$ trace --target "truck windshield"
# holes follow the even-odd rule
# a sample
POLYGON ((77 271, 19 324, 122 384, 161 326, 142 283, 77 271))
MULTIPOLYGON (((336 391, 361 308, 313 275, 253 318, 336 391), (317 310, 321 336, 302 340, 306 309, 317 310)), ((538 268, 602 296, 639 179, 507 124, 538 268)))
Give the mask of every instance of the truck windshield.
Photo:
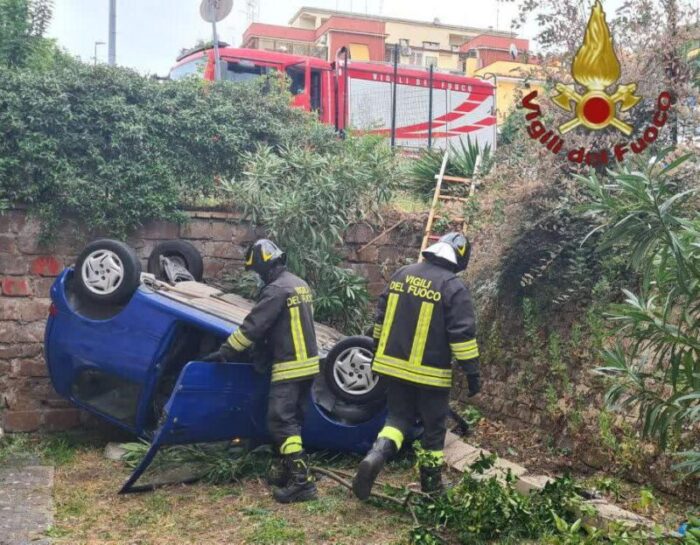
POLYGON ((270 67, 256 65, 249 61, 236 62, 230 61, 228 62, 222 62, 222 79, 235 82, 244 82, 271 73, 275 69, 270 67))
POLYGON ((184 63, 172 69, 170 73, 170 78, 173 80, 179 80, 190 76, 203 77, 204 71, 207 61, 207 57, 200 57, 200 58, 184 63))

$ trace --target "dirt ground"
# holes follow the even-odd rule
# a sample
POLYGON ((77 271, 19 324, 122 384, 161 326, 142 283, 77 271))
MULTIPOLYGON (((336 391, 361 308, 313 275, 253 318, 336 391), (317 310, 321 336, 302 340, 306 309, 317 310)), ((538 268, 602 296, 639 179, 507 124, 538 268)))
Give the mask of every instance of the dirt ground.
POLYGON ((575 458, 569 449, 554 444, 550 435, 535 427, 529 427, 522 424, 512 425, 507 422, 490 419, 482 419, 472 430, 471 434, 465 440, 472 445, 481 447, 528 468, 530 473, 557 476, 571 474, 588 490, 598 493, 617 505, 651 519, 665 528, 674 529, 683 521, 686 513, 697 511, 697 507, 676 497, 624 479, 613 474, 587 467, 575 458))
MULTIPOLYGON (((228 544, 250 544, 263 545, 290 544, 385 545, 402 543, 411 527, 410 516, 354 500, 348 490, 328 479, 319 480, 319 500, 290 506, 274 503, 266 484, 259 479, 223 486, 203 483, 163 487, 154 492, 120 496, 116 494, 129 472, 122 463, 106 460, 98 448, 80 450, 73 460, 57 468, 55 478, 56 522, 50 533, 58 544, 151 545, 190 543, 199 545, 228 544)), ((391 467, 383 478, 388 482, 408 484, 413 477, 411 469, 391 467)))

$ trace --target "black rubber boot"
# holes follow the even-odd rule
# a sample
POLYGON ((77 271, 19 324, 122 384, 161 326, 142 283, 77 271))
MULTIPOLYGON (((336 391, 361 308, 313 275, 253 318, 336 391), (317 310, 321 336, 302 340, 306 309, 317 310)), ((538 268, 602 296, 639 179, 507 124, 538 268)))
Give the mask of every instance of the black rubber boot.
POLYGON ((269 485, 282 488, 288 486, 291 476, 291 464, 284 458, 277 458, 270 468, 267 477, 267 481, 269 485))
POLYGON ((364 501, 369 498, 373 484, 376 478, 388 459, 397 452, 396 444, 390 439, 383 437, 379 437, 375 442, 372 448, 360 463, 352 484, 353 492, 357 498, 364 501))
POLYGON ((290 477, 286 486, 273 489, 273 496, 275 500, 281 503, 291 503, 308 501, 317 499, 317 490, 313 478, 310 474, 308 463, 308 458, 302 450, 301 452, 285 456, 285 461, 290 469, 290 477))
POLYGON ((420 466, 420 475, 421 491, 427 494, 434 495, 439 495, 445 492, 445 488, 442 479, 442 465, 437 466, 420 466))

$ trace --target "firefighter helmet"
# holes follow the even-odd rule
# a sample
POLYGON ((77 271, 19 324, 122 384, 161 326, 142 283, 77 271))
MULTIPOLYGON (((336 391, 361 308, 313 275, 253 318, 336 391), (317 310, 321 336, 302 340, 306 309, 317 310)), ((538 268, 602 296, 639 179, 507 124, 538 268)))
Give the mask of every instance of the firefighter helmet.
POLYGON ((252 270, 259 274, 264 279, 273 266, 278 263, 282 264, 286 263, 286 253, 281 250, 278 246, 268 239, 260 239, 255 242, 248 248, 245 258, 245 270, 252 270))
POLYGON ((436 243, 425 249, 422 253, 423 257, 427 260, 438 265, 449 268, 457 272, 462 271, 466 269, 470 258, 471 249, 471 245, 469 241, 463 234, 457 232, 453 232, 442 236, 436 243))

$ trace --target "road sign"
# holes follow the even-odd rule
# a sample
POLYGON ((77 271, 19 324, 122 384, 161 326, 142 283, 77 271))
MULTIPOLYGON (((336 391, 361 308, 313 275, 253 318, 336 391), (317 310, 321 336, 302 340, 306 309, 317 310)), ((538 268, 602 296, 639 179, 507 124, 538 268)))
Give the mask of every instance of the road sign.
POLYGON ((231 12, 233 5, 233 0, 202 0, 200 7, 200 13, 202 18, 207 22, 214 23, 222 20, 231 12))

